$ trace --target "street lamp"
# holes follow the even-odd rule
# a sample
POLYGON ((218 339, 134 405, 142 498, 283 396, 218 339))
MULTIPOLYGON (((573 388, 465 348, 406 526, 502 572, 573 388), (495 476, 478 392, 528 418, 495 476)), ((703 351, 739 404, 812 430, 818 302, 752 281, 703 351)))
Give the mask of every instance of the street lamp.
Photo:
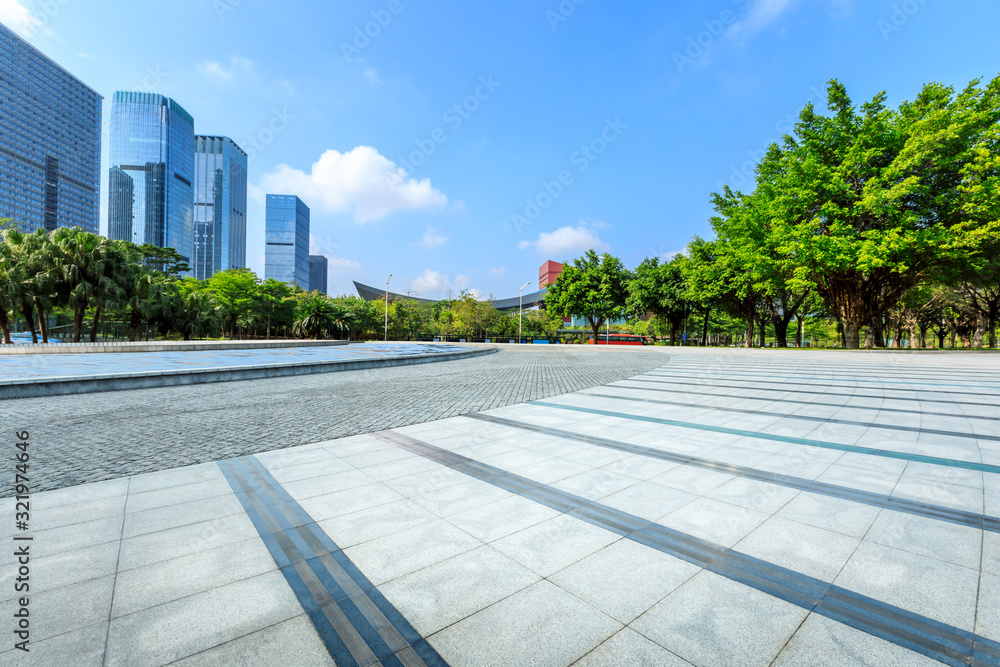
POLYGON ((392 274, 389 274, 386 282, 385 301, 385 342, 387 342, 388 320, 388 287, 392 274))
POLYGON ((523 308, 523 291, 527 286, 531 284, 531 281, 527 281, 520 289, 519 306, 519 334, 518 343, 520 344, 522 341, 522 330, 523 308))

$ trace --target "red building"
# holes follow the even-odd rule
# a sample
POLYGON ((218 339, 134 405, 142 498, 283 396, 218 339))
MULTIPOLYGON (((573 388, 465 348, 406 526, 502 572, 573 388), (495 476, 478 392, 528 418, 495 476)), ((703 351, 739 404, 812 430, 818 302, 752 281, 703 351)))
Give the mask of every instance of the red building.
POLYGON ((539 268, 539 290, 543 290, 550 285, 554 284, 563 271, 563 264, 553 261, 547 261, 539 268))

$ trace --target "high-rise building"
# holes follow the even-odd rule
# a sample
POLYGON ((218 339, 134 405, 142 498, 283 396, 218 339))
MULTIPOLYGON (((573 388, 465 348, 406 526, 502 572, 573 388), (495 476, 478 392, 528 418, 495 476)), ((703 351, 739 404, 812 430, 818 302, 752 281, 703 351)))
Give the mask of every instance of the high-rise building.
POLYGON ((309 260, 310 268, 309 291, 318 291, 323 294, 327 294, 328 274, 328 258, 323 255, 310 255, 309 260))
POLYGON ((99 232, 99 216, 102 96, 44 55, 0 23, 0 218, 12 218, 28 231, 79 226, 92 233, 99 232))
POLYGON ((108 231, 110 238, 175 249, 191 265, 194 256, 193 191, 195 148, 193 117, 171 98, 153 93, 119 91, 115 93, 112 103, 109 190, 108 231))
POLYGON ((247 154, 228 137, 212 136, 195 136, 194 186, 194 233, 192 266, 195 278, 205 280, 221 270, 246 268, 247 154))
POLYGON ((309 290, 310 286, 309 236, 310 232, 310 210, 297 196, 267 194, 266 199, 265 242, 265 279, 275 279, 282 282, 298 284, 303 290, 309 290))

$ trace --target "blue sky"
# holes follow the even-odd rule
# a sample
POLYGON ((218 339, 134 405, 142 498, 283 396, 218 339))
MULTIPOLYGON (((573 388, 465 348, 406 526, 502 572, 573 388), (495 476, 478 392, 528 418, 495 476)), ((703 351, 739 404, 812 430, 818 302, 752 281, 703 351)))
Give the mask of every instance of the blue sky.
MULTIPOLYGON (((1000 7, 995 0, 715 0, 697 3, 613 3, 607 0, 515 0, 459 3, 436 0, 371 0, 347 2, 252 0, 175 0, 167 4, 111 0, 0 0, 0 19, 103 95, 106 120, 114 90, 146 90, 172 96, 194 115, 197 133, 229 135, 251 155, 247 262, 263 274, 263 195, 268 192, 298 194, 312 209, 312 251, 330 256, 330 292, 353 293, 352 279, 380 286, 392 272, 391 289, 436 298, 467 288, 502 299, 536 278, 542 261, 573 259, 590 247, 615 253, 631 268, 644 258, 681 251, 694 234, 709 235, 710 195, 725 183, 748 190, 752 165, 769 143, 791 129, 798 111, 810 100, 824 104, 826 81, 839 77, 857 102, 885 89, 892 104, 912 98, 926 81, 959 86, 998 74, 1000 7)), ((102 206, 106 210, 107 135, 105 131, 102 206)))

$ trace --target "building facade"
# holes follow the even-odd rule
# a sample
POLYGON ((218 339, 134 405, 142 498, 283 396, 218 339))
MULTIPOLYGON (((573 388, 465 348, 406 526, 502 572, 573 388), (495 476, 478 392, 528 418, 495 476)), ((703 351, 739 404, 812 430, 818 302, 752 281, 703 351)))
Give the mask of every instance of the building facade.
POLYGON ((549 260, 544 263, 539 269, 539 281, 538 286, 539 290, 545 289, 549 286, 555 284, 564 269, 564 264, 549 260))
POLYGON ((321 255, 309 255, 310 268, 309 291, 318 291, 322 294, 327 294, 328 290, 328 257, 321 255))
POLYGON ((265 279, 274 279, 283 282, 296 284, 306 291, 310 289, 310 262, 309 258, 310 210, 297 196, 267 194, 266 199, 265 242, 265 279))
POLYGON ((204 280, 223 270, 246 268, 247 163, 247 154, 228 137, 212 136, 195 136, 193 196, 194 200, 194 228, 192 269, 196 279, 204 280))
POLYGON ((111 120, 108 232, 110 238, 176 249, 185 261, 192 265, 194 254, 194 200, 193 187, 195 150, 193 117, 171 98, 152 93, 118 91, 113 98, 111 120))
POLYGON ((0 218, 11 218, 29 232, 41 227, 50 230, 60 227, 81 227, 94 234, 99 232, 102 96, 90 88, 0 23, 0 218))

